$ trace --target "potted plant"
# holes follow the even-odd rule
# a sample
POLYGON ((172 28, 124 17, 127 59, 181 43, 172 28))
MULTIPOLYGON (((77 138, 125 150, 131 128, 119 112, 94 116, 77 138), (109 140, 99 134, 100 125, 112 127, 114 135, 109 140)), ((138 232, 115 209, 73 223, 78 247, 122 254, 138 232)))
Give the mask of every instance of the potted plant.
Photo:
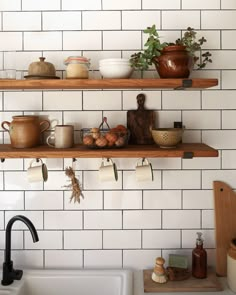
POLYGON ((197 40, 197 34, 193 28, 188 27, 182 38, 178 39, 173 43, 160 43, 160 38, 155 25, 144 30, 144 34, 148 34, 148 39, 144 45, 145 47, 144 51, 132 54, 130 59, 131 65, 134 69, 139 70, 147 70, 150 65, 154 64, 161 78, 188 78, 193 68, 194 64, 197 64, 198 69, 204 68, 208 62, 213 62, 210 58, 211 54, 208 52, 201 54, 201 47, 205 41, 207 40, 203 37, 197 40), (200 57, 195 53, 200 51, 200 57))

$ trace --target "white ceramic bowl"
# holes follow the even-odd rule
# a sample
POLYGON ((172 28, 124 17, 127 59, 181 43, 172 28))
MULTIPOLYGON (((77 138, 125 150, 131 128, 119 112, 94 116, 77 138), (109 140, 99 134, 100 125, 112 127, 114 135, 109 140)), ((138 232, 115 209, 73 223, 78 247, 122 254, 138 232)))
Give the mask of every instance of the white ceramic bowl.
POLYGON ((100 65, 115 64, 113 63, 118 64, 130 64, 130 63, 129 59, 121 58, 109 58, 105 59, 99 60, 99 65, 100 65))
POLYGON ((120 79, 129 78, 131 75, 133 71, 133 69, 130 65, 130 64, 110 64, 106 65, 101 65, 99 68, 100 72, 103 77, 103 78, 116 79, 120 79))

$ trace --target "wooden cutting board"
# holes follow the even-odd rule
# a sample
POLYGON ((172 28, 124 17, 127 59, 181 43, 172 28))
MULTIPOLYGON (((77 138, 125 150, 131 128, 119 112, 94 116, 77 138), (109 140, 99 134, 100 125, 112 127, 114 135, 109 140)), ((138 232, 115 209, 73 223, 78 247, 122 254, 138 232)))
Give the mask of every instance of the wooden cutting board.
POLYGON ((143 94, 138 94, 137 99, 138 109, 136 110, 129 110, 127 113, 127 126, 130 132, 130 136, 129 141, 130 144, 153 144, 154 142, 152 137, 151 130, 155 125, 155 114, 153 110, 146 110, 144 106, 145 100, 145 95, 143 94))
POLYGON ((215 224, 216 246, 216 271, 217 275, 222 276, 227 276, 227 253, 231 240, 236 237, 236 193, 226 183, 218 181, 214 181, 213 185, 214 189, 214 195, 215 217, 215 224))
POLYGON ((208 275, 206 279, 197 279, 193 277, 190 277, 189 279, 181 281, 167 281, 167 283, 161 284, 154 282, 151 278, 151 277, 153 270, 148 269, 143 271, 144 288, 144 292, 146 293, 155 292, 196 292, 203 291, 201 292, 216 291, 222 291, 223 289, 219 281, 218 280, 214 271, 209 269, 208 271, 208 275))

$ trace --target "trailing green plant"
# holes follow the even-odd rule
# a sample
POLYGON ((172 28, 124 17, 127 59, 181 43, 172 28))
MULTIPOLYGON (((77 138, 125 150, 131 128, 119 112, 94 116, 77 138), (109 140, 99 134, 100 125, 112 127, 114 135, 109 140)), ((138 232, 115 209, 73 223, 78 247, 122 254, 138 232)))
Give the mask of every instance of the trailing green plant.
MULTIPOLYGON (((195 30, 194 32, 194 29, 190 27, 188 27, 182 38, 176 40, 175 43, 177 45, 182 45, 186 46, 186 50, 190 53, 189 54, 193 56, 196 63, 200 58, 194 54, 198 51, 202 52, 201 51, 201 47, 207 40, 203 37, 197 40, 197 34, 195 30)), ((209 58, 211 57, 211 53, 210 52, 206 52, 202 54, 201 55, 201 62, 197 64, 198 68, 201 69, 205 67, 208 62, 212 63, 211 62, 213 61, 209 58)))
POLYGON ((148 34, 148 38, 145 44, 144 43, 144 47, 146 47, 143 52, 140 52, 132 54, 130 59, 131 65, 133 68, 141 70, 147 70, 149 67, 153 62, 152 61, 153 57, 157 56, 157 57, 161 55, 161 50, 162 52, 163 48, 167 46, 167 43, 162 43, 160 42, 160 38, 155 25, 151 26, 153 27, 147 27, 143 32, 146 34, 148 34))
POLYGON ((186 32, 184 33, 183 37, 178 39, 173 43, 160 42, 160 37, 156 29, 156 25, 152 25, 152 27, 147 27, 143 32, 148 35, 147 41, 144 45, 145 49, 141 52, 138 52, 131 55, 130 61, 131 65, 134 69, 141 70, 148 70, 149 66, 153 64, 153 58, 158 57, 162 54, 162 50, 167 46, 174 45, 181 45, 185 46, 190 55, 194 57, 194 61, 197 65, 199 70, 200 69, 204 68, 208 62, 210 63, 212 62, 211 58, 211 52, 206 52, 201 55, 201 47, 207 40, 203 37, 197 40, 197 35, 196 31, 192 28, 188 27, 186 32), (200 51, 200 57, 195 53, 200 51), (199 63, 196 62, 199 61, 199 63))

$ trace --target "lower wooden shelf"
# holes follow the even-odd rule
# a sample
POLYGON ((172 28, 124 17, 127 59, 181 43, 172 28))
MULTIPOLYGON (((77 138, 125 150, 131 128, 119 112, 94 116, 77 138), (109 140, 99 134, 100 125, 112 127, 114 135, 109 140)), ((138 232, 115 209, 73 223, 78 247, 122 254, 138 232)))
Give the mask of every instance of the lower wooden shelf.
POLYGON ((81 145, 76 145, 72 148, 64 149, 59 149, 48 147, 47 145, 39 146, 33 148, 29 148, 19 149, 13 148, 8 144, 0 144, 0 159, 13 158, 140 158, 147 157, 151 158, 162 157, 179 157, 183 158, 202 157, 218 157, 218 151, 211 147, 201 143, 182 143, 176 148, 168 149, 164 148, 160 148, 156 145, 129 145, 123 148, 117 149, 90 149, 85 146, 81 145))

